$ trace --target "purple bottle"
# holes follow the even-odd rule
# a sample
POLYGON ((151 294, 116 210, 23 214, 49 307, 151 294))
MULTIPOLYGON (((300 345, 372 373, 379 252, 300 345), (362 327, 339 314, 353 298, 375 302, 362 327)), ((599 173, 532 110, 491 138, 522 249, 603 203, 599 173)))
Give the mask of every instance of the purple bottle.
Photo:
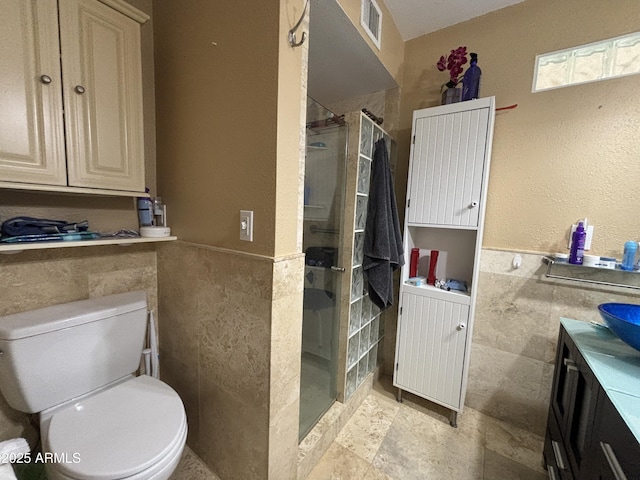
POLYGON ((479 98, 479 89, 481 73, 481 69, 477 65, 477 53, 470 53, 471 58, 470 62, 470 66, 464 74, 463 78, 462 101, 465 101, 479 98))
POLYGON ((585 233, 583 222, 579 222, 577 228, 573 234, 569 258, 568 263, 572 264, 581 265, 583 262, 584 249, 586 236, 586 231, 585 233))

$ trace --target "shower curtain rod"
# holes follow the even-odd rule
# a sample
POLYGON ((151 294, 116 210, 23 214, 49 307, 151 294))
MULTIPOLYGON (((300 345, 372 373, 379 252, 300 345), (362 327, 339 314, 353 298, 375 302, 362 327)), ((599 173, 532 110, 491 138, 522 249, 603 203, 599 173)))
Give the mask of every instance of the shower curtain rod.
POLYGON ((344 126, 346 123, 344 119, 344 115, 339 115, 341 116, 336 116, 330 117, 326 119, 311 121, 306 124, 306 128, 309 129, 329 127, 338 126, 344 126))

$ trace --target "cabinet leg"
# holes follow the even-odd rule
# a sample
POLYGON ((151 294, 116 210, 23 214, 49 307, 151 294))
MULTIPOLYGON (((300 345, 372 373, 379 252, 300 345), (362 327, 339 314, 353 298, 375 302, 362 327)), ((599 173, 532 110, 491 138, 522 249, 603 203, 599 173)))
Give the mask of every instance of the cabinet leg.
POLYGON ((396 398, 397 402, 402 403, 402 389, 400 388, 399 387, 397 391, 396 398))
POLYGON ((450 423, 451 427, 456 428, 457 428, 457 412, 455 411, 451 411, 450 418, 450 423))

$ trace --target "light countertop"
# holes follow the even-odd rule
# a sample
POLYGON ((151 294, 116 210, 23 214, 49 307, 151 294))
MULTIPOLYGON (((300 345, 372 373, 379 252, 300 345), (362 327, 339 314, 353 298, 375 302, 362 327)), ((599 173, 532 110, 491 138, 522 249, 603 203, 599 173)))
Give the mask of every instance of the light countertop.
POLYGON ((600 384, 640 444, 640 352, 634 349, 625 343, 606 327, 587 322, 562 318, 561 322, 572 339, 600 384))

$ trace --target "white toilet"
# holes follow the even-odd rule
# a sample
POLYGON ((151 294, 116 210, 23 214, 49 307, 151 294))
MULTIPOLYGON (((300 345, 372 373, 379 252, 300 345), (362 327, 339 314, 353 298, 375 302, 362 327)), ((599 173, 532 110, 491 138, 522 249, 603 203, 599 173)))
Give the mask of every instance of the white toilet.
POLYGON ((116 480, 164 480, 169 478, 179 461, 186 441, 187 423, 183 404, 179 396, 171 387, 153 377, 133 375, 140 363, 147 325, 146 292, 138 291, 64 304, 7 316, 0 318, 0 390, 11 407, 26 413, 39 413, 43 454, 48 480, 116 480))

